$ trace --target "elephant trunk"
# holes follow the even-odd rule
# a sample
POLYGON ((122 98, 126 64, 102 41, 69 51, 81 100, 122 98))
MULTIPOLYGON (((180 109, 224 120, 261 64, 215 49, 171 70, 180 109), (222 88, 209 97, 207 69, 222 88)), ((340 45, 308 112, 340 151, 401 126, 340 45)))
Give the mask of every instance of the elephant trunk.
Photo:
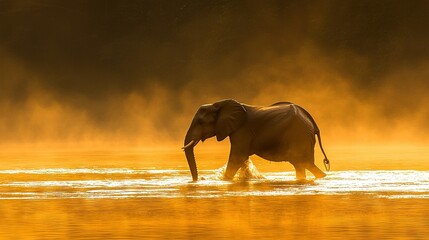
POLYGON ((192 176, 193 181, 197 181, 198 179, 198 175, 195 157, 194 152, 194 147, 196 144, 195 139, 191 139, 188 134, 185 139, 184 146, 188 146, 184 148, 184 149, 187 160, 192 176))

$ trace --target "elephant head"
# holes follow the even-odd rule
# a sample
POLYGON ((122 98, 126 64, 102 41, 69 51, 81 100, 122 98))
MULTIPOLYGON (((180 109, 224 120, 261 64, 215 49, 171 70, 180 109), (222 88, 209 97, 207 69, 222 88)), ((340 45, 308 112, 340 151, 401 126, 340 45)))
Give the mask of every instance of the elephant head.
POLYGON ((208 138, 216 136, 217 140, 221 141, 238 129, 245 121, 247 117, 246 110, 241 104, 236 101, 231 99, 227 99, 211 104, 206 104, 201 106, 196 113, 189 128, 185 137, 183 148, 189 165, 193 180, 194 181, 198 181, 198 173, 193 148, 200 140, 203 141, 208 138))

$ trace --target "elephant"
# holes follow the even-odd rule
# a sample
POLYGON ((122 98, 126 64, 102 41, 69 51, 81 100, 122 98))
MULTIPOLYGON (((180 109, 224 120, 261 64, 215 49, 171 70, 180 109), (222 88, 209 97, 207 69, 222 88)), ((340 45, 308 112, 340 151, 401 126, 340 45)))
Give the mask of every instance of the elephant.
POLYGON ((324 163, 327 172, 330 167, 329 161, 322 146, 319 128, 310 114, 303 108, 291 102, 280 102, 267 106, 256 106, 244 104, 232 99, 225 99, 214 103, 200 106, 195 115, 186 134, 183 148, 191 173, 194 182, 198 180, 198 175, 194 149, 198 142, 216 136, 217 141, 221 141, 229 136, 230 144, 230 152, 224 178, 231 181, 238 170, 251 155, 256 155, 267 160, 277 162, 290 162, 295 168, 297 180, 306 180, 306 168, 317 178, 322 178, 327 175, 314 164, 314 157, 315 135, 317 135, 320 148, 325 158, 324 163))

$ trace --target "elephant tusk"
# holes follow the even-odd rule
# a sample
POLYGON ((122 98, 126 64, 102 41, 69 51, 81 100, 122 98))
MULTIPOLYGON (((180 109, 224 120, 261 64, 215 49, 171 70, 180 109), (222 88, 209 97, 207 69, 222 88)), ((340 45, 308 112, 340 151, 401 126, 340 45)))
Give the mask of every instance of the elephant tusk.
POLYGON ((193 146, 193 145, 195 141, 196 140, 191 140, 188 144, 183 147, 182 146, 182 150, 184 150, 189 147, 192 146, 193 146))

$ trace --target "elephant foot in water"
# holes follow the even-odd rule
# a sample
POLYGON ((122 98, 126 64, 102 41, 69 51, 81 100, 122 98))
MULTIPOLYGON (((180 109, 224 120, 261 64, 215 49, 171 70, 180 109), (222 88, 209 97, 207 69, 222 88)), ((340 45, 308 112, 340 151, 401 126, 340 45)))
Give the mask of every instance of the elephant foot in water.
POLYGON ((228 180, 237 179, 242 180, 261 179, 265 179, 265 177, 261 174, 253 163, 251 159, 247 159, 241 166, 238 170, 236 174, 231 178, 228 178, 225 173, 226 173, 226 165, 221 168, 219 172, 222 177, 219 177, 223 180, 228 180))
POLYGON ((296 165, 294 165, 296 172, 296 178, 298 181, 305 180, 306 180, 306 169, 310 171, 317 179, 326 177, 328 175, 322 171, 314 164, 312 164, 308 166, 296 165))

